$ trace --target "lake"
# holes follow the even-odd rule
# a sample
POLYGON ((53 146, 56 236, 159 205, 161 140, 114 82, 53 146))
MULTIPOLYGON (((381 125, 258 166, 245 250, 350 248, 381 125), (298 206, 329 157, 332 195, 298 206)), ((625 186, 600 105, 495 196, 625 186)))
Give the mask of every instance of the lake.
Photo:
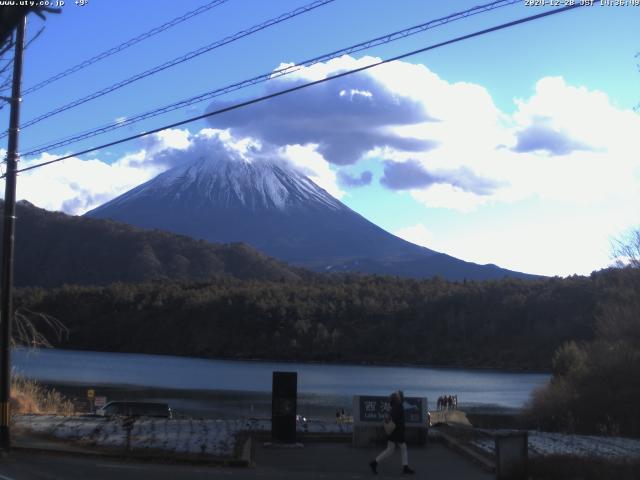
POLYGON ((388 395, 392 390, 402 389, 407 396, 427 396, 432 409, 438 396, 444 394, 457 394, 461 408, 520 409, 525 403, 534 389, 548 383, 550 374, 508 372, 492 370, 391 366, 371 366, 220 360, 154 355, 44 349, 31 350, 17 348, 12 351, 12 364, 15 373, 44 383, 74 387, 79 391, 89 386, 96 388, 98 395, 108 394, 109 398, 168 398, 173 405, 179 405, 186 411, 209 415, 216 411, 218 416, 228 416, 230 409, 235 413, 262 413, 268 409, 273 371, 294 371, 298 373, 299 404, 325 413, 337 407, 350 406, 351 396, 361 394, 388 395))

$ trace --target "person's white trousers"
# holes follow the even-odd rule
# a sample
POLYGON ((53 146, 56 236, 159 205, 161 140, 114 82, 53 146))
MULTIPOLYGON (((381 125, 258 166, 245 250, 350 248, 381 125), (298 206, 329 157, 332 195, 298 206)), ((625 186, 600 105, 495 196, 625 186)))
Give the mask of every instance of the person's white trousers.
MULTIPOLYGON (((396 447, 396 443, 388 440, 387 447, 375 460, 379 463, 388 457, 392 455, 396 447)), ((402 465, 404 466, 408 465, 408 455, 407 446, 404 442, 399 444, 401 452, 402 461, 402 465)))

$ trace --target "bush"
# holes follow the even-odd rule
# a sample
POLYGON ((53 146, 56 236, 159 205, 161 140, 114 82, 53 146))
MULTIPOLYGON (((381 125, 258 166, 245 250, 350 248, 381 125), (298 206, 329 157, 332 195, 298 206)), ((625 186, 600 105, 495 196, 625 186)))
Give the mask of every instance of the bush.
MULTIPOLYGON (((579 345, 574 342, 565 343, 555 353, 553 359, 553 377, 548 385, 535 393, 526 410, 526 416, 535 424, 544 429, 576 433, 612 435, 640 436, 640 339, 640 303, 636 301, 625 301, 619 298, 602 307, 597 326, 598 336, 592 341, 579 345)), ((622 297, 628 290, 638 294, 638 288, 627 285, 627 290, 621 288, 615 293, 622 297)))
POLYGON ((43 386, 32 380, 25 379, 18 376, 13 376, 11 388, 11 407, 13 412, 24 414, 47 414, 70 415, 74 414, 75 410, 73 404, 61 394, 55 390, 43 386))

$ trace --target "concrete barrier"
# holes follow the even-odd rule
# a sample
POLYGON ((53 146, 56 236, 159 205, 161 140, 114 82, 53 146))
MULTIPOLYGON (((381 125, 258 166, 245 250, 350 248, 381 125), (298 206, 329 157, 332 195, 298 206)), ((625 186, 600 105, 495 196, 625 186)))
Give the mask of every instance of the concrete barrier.
POLYGON ((523 480, 527 478, 528 446, 528 432, 523 431, 521 432, 513 432, 498 434, 495 439, 496 465, 496 480, 523 480))

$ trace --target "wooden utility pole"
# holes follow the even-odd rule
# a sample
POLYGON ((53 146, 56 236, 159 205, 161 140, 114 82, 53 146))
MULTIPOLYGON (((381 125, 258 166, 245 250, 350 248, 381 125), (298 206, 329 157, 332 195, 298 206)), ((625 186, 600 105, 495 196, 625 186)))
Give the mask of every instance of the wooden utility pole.
POLYGON ((0 451, 10 452, 10 384, 11 365, 10 358, 11 328, 13 317, 12 302, 14 244, 16 193, 16 175, 18 156, 18 146, 21 92, 21 83, 26 20, 26 14, 17 24, 12 84, 10 117, 7 156, 7 167, 5 177, 5 187, 2 246, 0 313, 0 451))

